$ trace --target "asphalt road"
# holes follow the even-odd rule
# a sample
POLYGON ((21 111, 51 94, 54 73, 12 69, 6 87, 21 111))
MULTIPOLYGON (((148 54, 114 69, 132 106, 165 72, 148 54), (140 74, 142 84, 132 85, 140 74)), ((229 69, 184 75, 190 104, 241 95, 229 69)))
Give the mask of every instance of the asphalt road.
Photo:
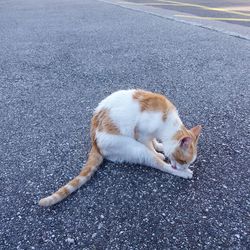
POLYGON ((249 41, 217 32, 92 0, 24 1, 0 1, 0 160, 1 164, 0 179, 0 249, 174 249, 250 249, 250 211, 249 124, 249 77, 250 45, 249 41), (184 122, 189 127, 198 124, 203 125, 199 154, 195 167, 193 180, 184 180, 147 167, 105 162, 89 183, 63 202, 51 208, 45 209, 38 206, 36 201, 50 193, 76 175, 86 160, 90 146, 89 124, 93 110, 100 100, 116 89, 143 88, 165 94, 175 103, 184 122))

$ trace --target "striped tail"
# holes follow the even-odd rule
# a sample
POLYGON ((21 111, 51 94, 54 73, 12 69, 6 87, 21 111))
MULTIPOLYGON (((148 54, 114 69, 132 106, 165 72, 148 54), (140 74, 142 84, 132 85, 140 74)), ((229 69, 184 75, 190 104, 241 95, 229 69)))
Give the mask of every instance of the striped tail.
POLYGON ((94 144, 90 152, 87 162, 85 166, 81 171, 79 175, 72 180, 67 184, 51 195, 47 197, 42 199, 39 201, 39 205, 42 206, 47 207, 55 204, 61 201, 71 194, 73 192, 80 188, 81 186, 87 182, 97 169, 99 167, 103 160, 103 158, 98 149, 94 144))

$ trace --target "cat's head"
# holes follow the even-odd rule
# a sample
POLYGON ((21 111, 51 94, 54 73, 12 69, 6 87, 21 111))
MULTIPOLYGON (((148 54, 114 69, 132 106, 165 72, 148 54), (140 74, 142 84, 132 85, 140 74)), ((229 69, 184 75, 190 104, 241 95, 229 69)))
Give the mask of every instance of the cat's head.
POLYGON ((198 125, 189 130, 184 127, 176 133, 173 139, 175 140, 176 146, 173 151, 169 157, 170 158, 172 167, 176 169, 185 169, 189 167, 196 159, 197 155, 197 145, 200 133, 201 133, 201 127, 202 126, 198 125))

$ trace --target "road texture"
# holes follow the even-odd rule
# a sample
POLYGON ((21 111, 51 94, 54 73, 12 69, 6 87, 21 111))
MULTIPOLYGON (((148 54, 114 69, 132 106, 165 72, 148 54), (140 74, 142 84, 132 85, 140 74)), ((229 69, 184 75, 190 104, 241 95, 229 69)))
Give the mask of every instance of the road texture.
POLYGON ((0 2, 0 155, 1 159, 0 188, 0 249, 174 249, 249 249, 250 210, 249 125, 249 77, 250 45, 249 41, 221 33, 96 1, 65 0, 49 1, 14 0, 0 2), (195 174, 193 180, 185 180, 143 166, 105 162, 95 176, 83 187, 65 201, 51 208, 42 208, 37 205, 38 200, 54 191, 78 173, 85 161, 90 147, 89 124, 93 110, 100 100, 116 89, 141 88, 164 93, 175 103, 184 122, 189 127, 198 124, 203 125, 199 154, 194 169, 195 174))

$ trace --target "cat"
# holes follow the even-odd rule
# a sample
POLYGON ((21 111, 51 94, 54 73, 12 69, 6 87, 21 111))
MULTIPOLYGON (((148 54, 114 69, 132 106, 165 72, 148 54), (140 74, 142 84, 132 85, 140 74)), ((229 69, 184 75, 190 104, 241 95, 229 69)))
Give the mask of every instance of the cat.
POLYGON ((92 146, 85 166, 77 176, 67 184, 51 195, 38 201, 40 206, 50 206, 59 202, 86 183, 101 164, 104 158, 114 162, 125 162, 144 165, 155 168, 173 175, 188 179, 193 177, 193 172, 188 168, 195 160, 197 156, 197 145, 201 130, 201 125, 196 126, 189 130, 183 124, 174 105, 163 95, 142 90, 134 89, 122 90, 115 92, 100 102, 93 115, 91 123, 91 138, 92 146), (164 161, 165 157, 169 158, 170 164, 164 161))

